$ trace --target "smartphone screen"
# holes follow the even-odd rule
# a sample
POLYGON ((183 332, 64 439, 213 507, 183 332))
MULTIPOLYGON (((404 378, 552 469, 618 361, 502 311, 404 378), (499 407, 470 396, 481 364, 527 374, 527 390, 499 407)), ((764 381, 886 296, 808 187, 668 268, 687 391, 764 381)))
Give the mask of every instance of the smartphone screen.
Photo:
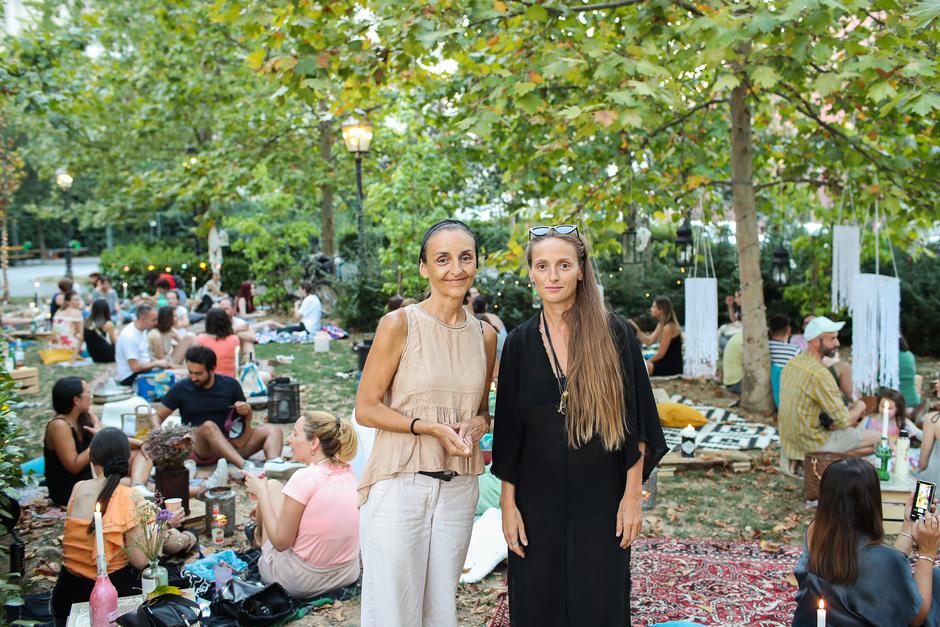
POLYGON ((915 492, 914 501, 910 517, 913 522, 924 517, 930 510, 936 486, 932 483, 918 480, 916 485, 915 492))

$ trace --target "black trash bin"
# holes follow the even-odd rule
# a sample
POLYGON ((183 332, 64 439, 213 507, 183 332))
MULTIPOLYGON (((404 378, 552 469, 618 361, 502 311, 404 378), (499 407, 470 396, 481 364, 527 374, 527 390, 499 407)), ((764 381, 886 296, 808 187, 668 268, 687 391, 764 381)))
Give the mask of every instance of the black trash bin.
POLYGON ((373 341, 372 339, 364 339, 363 341, 357 344, 353 345, 352 349, 357 353, 358 359, 358 368, 360 372, 363 370, 373 341))
POLYGON ((290 423, 296 421, 300 416, 300 397, 299 384, 287 377, 278 377, 271 380, 268 384, 268 422, 273 423, 290 423))

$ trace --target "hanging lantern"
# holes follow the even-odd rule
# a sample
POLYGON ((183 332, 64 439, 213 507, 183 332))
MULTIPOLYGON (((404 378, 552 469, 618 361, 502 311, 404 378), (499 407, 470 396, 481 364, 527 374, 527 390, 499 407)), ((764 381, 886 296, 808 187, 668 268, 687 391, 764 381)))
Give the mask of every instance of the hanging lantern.
POLYGON ((639 253, 637 243, 637 229, 629 226, 622 236, 622 243, 623 263, 627 265, 631 265, 640 263, 639 253))
POLYGON ((775 284, 782 286, 788 284, 789 280, 790 259, 789 254, 781 242, 773 253, 772 266, 772 279, 775 284))
POLYGON ((693 256, 693 235, 691 226, 687 217, 677 231, 675 242, 676 265, 681 268, 684 268, 691 265, 693 256))

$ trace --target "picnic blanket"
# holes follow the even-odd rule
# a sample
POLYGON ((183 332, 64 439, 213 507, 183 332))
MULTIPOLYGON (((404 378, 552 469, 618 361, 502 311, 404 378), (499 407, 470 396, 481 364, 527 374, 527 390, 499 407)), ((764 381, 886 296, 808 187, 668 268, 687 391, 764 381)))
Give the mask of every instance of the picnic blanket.
MULTIPOLYGON (((757 541, 720 541, 701 539, 642 538, 635 542, 632 549, 631 570, 632 574, 631 617, 634 625, 654 625, 669 621, 695 621, 700 624, 727 627, 781 627, 790 625, 795 607, 796 582, 791 575, 801 550, 800 546, 774 546, 766 552, 757 541)), ((509 627, 508 602, 503 594, 488 627, 509 627)))
MULTIPOLYGON (((743 450, 764 449, 772 443, 780 441, 776 430, 773 426, 750 422, 727 409, 704 405, 699 405, 679 394, 671 396, 670 402, 689 405, 701 413, 708 419, 708 423, 698 429, 696 438, 697 448, 701 450, 743 450)), ((676 448, 681 443, 680 428, 663 428, 666 442, 670 449, 676 448)))

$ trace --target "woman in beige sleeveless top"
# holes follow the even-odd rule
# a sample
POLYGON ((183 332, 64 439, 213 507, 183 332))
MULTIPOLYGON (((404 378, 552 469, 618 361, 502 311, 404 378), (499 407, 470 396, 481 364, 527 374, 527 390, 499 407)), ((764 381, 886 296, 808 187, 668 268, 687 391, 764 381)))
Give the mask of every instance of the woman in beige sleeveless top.
POLYGON ((455 589, 467 554, 478 493, 477 477, 484 469, 478 442, 489 426, 487 397, 496 351, 496 332, 467 314, 462 306, 464 296, 473 282, 477 267, 477 243, 471 230, 462 222, 447 219, 430 227, 422 240, 419 268, 430 285, 430 298, 387 314, 380 321, 357 394, 356 418, 360 425, 377 429, 374 445, 360 482, 360 534, 363 569, 361 626, 366 627, 456 627, 455 589))

